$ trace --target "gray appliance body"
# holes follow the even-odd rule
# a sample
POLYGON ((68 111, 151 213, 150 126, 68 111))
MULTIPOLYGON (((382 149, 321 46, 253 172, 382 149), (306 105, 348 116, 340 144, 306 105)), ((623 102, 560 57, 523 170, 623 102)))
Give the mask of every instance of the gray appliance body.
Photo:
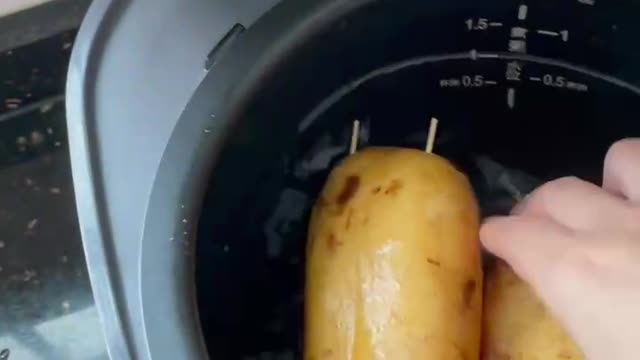
MULTIPOLYGON (((205 67, 206 57, 237 23, 249 27, 276 2, 269 0, 239 0, 231 2, 222 0, 147 0, 135 1, 95 0, 84 20, 73 53, 68 76, 67 97, 70 142, 77 204, 85 250, 94 294, 100 314, 111 359, 207 359, 193 303, 192 258, 185 254, 183 243, 168 241, 174 230, 168 230, 157 244, 160 257, 150 261, 163 268, 153 283, 143 282, 142 240, 150 230, 145 225, 158 168, 179 118, 196 89, 209 74, 205 67), (155 289, 145 289, 146 284, 155 289)), ((167 197, 176 206, 161 206, 168 212, 160 216, 193 218, 198 202, 196 198, 187 199, 176 193, 167 197)), ((172 186, 177 190, 184 180, 176 177, 172 186)), ((185 158, 179 161, 188 168, 190 160, 185 158)), ((180 226, 181 220, 171 226, 180 226)))

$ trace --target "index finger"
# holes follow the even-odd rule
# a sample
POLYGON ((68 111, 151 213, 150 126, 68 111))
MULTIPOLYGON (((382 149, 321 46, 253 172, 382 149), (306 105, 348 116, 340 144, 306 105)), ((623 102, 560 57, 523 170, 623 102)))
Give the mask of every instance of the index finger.
POLYGON ((640 139, 625 139, 614 144, 608 152, 605 161, 603 179, 603 188, 610 192, 621 196, 636 204, 640 203, 640 139))

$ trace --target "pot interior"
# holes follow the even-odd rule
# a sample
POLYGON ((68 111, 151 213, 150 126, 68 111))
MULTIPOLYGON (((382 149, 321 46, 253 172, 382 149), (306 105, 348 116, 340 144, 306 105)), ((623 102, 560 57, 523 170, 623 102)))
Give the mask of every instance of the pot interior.
MULTIPOLYGON (((637 63, 640 54, 633 44, 639 29, 637 6, 630 2, 596 3, 591 0, 554 2, 542 1, 494 1, 489 4, 472 1, 416 1, 374 1, 348 11, 329 10, 293 32, 298 38, 264 68, 264 76, 242 100, 242 106, 228 112, 235 126, 212 173, 199 224, 196 258, 197 303, 205 339, 212 359, 300 359, 303 322, 304 253, 309 212, 331 168, 347 155, 354 119, 361 121, 360 146, 396 146, 424 148, 431 117, 440 120, 435 152, 447 158, 468 174, 476 191, 484 214, 507 213, 516 200, 544 181, 571 174, 598 183, 606 150, 617 139, 640 136, 640 104, 637 63)), ((272 12, 287 12, 287 1, 272 12)))

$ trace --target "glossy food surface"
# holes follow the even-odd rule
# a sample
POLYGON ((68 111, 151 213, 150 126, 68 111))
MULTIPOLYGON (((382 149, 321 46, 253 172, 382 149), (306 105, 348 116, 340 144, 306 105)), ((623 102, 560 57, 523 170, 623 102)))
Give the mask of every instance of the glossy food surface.
POLYGON ((313 211, 308 236, 305 323, 305 359, 369 360, 374 359, 452 359, 471 360, 479 358, 482 276, 478 236, 478 210, 472 190, 465 176, 443 158, 416 150, 391 148, 369 148, 349 157, 333 171, 313 211))
POLYGON ((484 305, 483 336, 483 360, 501 360, 506 359, 529 360, 584 360, 581 352, 537 297, 530 287, 513 272, 510 267, 502 262, 496 262, 492 268, 487 272, 484 305))

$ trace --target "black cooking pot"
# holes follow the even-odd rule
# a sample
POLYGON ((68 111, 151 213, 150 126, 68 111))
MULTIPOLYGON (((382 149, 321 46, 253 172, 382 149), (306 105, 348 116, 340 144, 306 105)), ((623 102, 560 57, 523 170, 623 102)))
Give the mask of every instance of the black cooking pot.
POLYGON ((247 29, 237 24, 211 53, 206 64, 208 72, 176 124, 158 168, 147 209, 140 261, 140 302, 149 354, 162 358, 169 351, 171 330, 199 337, 198 322, 211 359, 300 359, 304 277, 304 252, 309 211, 332 166, 346 156, 353 120, 362 121, 361 146, 424 147, 429 120, 434 117, 441 121, 435 152, 449 159, 470 176, 485 213, 506 212, 516 199, 544 181, 564 175, 575 175, 599 183, 603 158, 609 145, 619 138, 640 136, 640 49, 634 45, 640 30, 640 8, 634 0, 493 1, 355 0, 283 0, 247 29), (175 292, 183 299, 166 306, 160 294, 175 292), (180 312, 182 324, 166 321, 166 313, 180 312), (159 239, 169 239, 174 245, 159 245, 159 239))

